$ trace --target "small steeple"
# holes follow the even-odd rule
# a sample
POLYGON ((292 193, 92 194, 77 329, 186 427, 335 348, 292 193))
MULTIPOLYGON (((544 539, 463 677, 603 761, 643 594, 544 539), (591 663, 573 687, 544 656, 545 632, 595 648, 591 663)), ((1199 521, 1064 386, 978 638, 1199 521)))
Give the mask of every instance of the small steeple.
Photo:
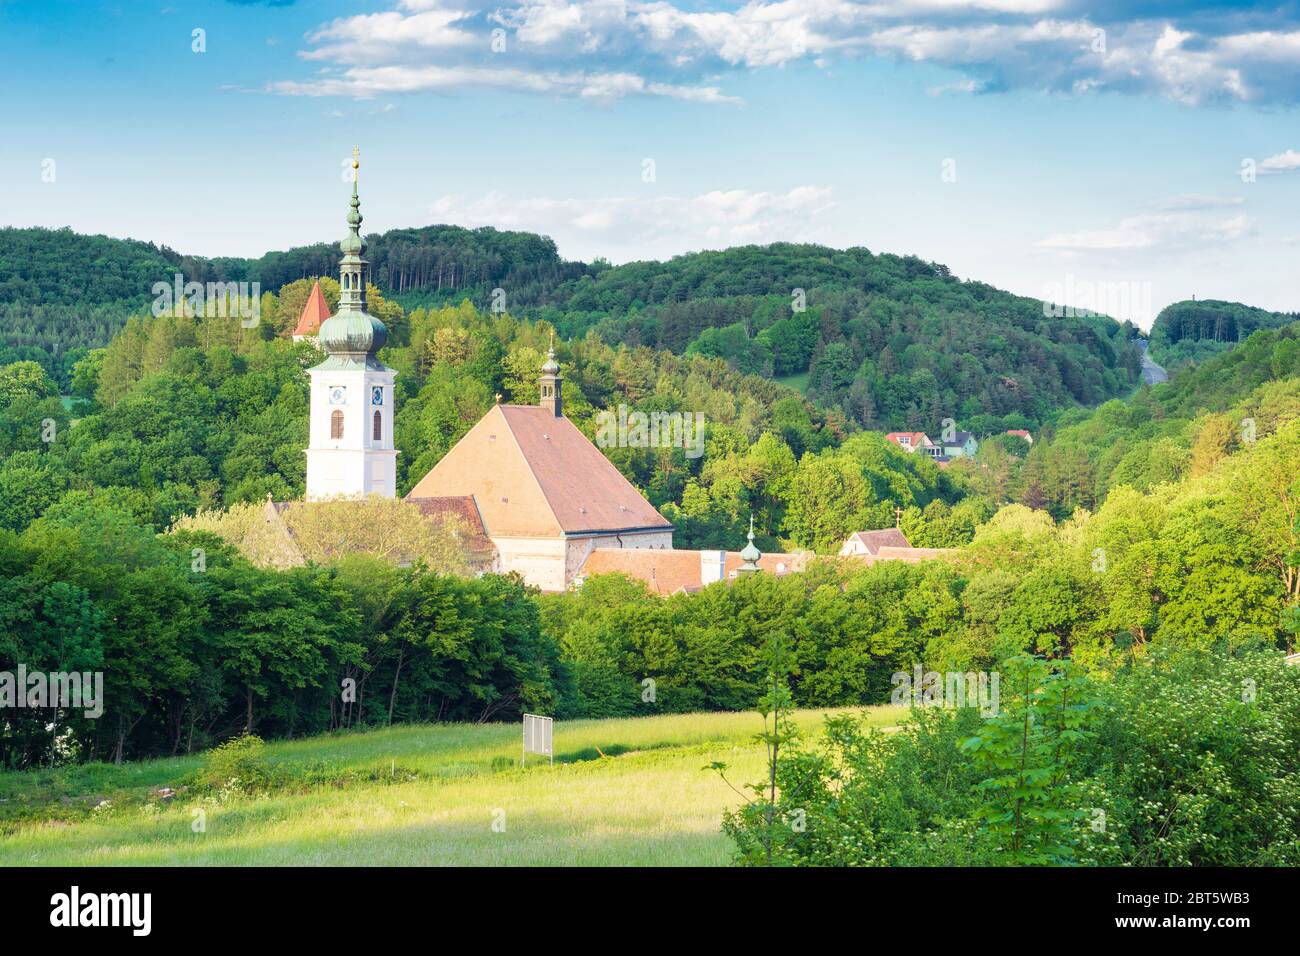
POLYGON ((754 573, 760 570, 758 563, 762 555, 754 543, 753 518, 751 513, 750 527, 747 537, 747 546, 739 553, 744 562, 737 568, 737 573, 754 573))
POLYGON ((314 284, 302 311, 297 325, 292 333, 292 337, 295 342, 314 337, 318 334, 321 326, 329 317, 329 311, 318 279, 314 284))
POLYGON ((552 331, 550 345, 546 362, 542 366, 539 382, 540 405, 549 410, 556 417, 562 417, 562 378, 559 365, 556 359, 553 343, 554 336, 552 331))
POLYGON ((359 173, 359 149, 354 147, 352 160, 353 186, 349 212, 347 216, 348 234, 339 244, 344 257, 340 260, 340 294, 339 311, 353 311, 366 312, 366 261, 363 257, 367 247, 359 231, 363 218, 360 213, 358 189, 359 173))

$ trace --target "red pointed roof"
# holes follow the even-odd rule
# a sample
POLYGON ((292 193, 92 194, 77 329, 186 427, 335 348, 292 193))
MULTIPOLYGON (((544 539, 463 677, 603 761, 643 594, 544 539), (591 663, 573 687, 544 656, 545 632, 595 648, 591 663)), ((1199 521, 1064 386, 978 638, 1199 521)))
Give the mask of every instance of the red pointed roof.
POLYGON ((294 332, 293 336, 313 336, 318 333, 321 325, 330 314, 318 280, 312 288, 294 332))

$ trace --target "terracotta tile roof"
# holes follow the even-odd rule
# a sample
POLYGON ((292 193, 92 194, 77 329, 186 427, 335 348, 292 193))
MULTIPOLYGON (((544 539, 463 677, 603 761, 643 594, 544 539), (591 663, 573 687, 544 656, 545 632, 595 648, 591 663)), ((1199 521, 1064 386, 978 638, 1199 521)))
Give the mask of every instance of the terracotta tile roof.
POLYGON ((959 553, 959 549, 935 548, 922 548, 881 546, 875 554, 861 555, 849 555, 848 557, 871 564, 881 561, 903 561, 909 563, 914 563, 946 557, 959 553))
POLYGON ((464 531, 464 543, 471 551, 491 551, 494 547, 486 532, 478 507, 472 496, 447 496, 439 497, 405 498, 405 500, 419 509, 422 514, 440 520, 453 519, 459 521, 464 531))
POLYGON ((572 422, 539 406, 500 405, 499 409, 562 531, 569 533, 639 529, 670 529, 671 525, 572 422))
MULTIPOLYGON (((760 571, 778 575, 805 570, 806 555, 794 553, 773 553, 762 555, 758 563, 760 571)), ((725 567, 727 576, 738 569, 743 562, 740 552, 727 551, 725 567)))
POLYGON ((313 336, 318 334, 321 324, 331 316, 318 280, 314 285, 305 304, 297 325, 293 332, 293 336, 313 336))
POLYGON ((906 548, 912 548, 911 544, 901 530, 896 528, 862 531, 852 534, 849 539, 860 541, 871 554, 875 554, 881 547, 906 548))
MULTIPOLYGON (((579 573, 583 577, 607 573, 621 573, 645 583, 654 594, 669 595, 680 591, 695 592, 706 586, 702 580, 702 554, 716 555, 717 551, 703 552, 696 550, 673 550, 646 548, 596 548, 587 558, 579 573)), ((763 555, 759 562, 760 571, 776 575, 804 570, 805 556, 800 554, 775 553, 763 555)), ((738 552, 726 552, 724 580, 729 580, 743 560, 738 552)))
POLYGON ((928 437, 924 432, 889 432, 885 437, 890 441, 904 448, 917 448, 924 447, 932 443, 928 437), (909 443, 905 444, 900 439, 905 437, 909 439, 909 443))
POLYGON ((583 577, 599 574, 618 572, 645 582, 652 592, 662 595, 672 594, 680 590, 698 590, 702 588, 700 556, 698 551, 680 551, 661 549, 609 549, 600 548, 592 550, 579 572, 583 577))

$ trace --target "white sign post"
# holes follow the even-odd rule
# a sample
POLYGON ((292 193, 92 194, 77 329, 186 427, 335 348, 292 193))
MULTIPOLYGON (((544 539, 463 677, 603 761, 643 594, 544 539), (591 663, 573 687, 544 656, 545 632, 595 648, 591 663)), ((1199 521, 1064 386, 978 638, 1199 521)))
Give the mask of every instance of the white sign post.
POLYGON ((528 752, 547 755, 553 765, 553 718, 529 714, 523 714, 523 753, 521 757, 521 768, 525 763, 528 752))

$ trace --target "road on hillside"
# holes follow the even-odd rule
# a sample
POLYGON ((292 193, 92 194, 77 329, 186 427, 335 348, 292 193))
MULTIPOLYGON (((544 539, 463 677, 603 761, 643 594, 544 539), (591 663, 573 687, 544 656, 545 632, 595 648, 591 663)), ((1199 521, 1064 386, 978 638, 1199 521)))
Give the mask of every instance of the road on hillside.
POLYGON ((1139 338, 1137 341, 1141 349, 1142 355, 1142 367, 1141 372, 1144 383, 1151 385, 1168 381, 1168 372, 1150 358, 1148 352, 1148 340, 1139 338))

